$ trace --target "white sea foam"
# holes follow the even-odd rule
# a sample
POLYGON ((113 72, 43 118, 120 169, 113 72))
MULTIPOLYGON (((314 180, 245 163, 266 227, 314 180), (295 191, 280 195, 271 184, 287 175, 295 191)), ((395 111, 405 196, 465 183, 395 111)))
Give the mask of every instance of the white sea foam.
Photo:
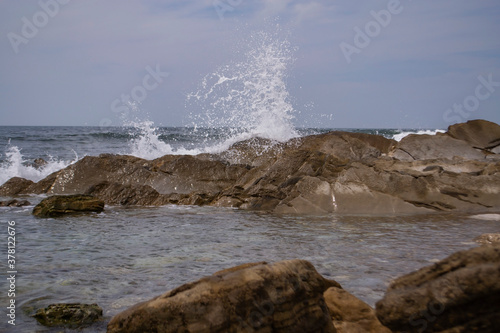
POLYGON ((394 140, 399 141, 400 141, 405 137, 411 134, 424 135, 435 135, 438 133, 443 133, 446 131, 439 129, 435 129, 437 130, 428 130, 408 131, 403 131, 400 133, 394 135, 393 138, 394 140))
POLYGON ((470 218, 483 220, 494 221, 500 221, 500 214, 477 214, 479 215, 474 215, 470 216, 470 218))
POLYGON ((12 177, 22 177, 36 182, 44 178, 54 172, 64 168, 78 160, 77 154, 75 152, 75 159, 71 161, 58 160, 54 158, 50 158, 44 166, 37 167, 25 160, 20 149, 16 145, 9 145, 5 152, 5 161, 0 164, 0 185, 4 183, 12 177))
POLYGON ((157 131, 157 129, 152 121, 147 120, 135 123, 130 123, 139 133, 138 137, 131 140, 130 145, 130 151, 128 154, 138 157, 150 160, 169 154, 195 155, 203 151, 199 149, 187 149, 182 147, 175 149, 169 144, 161 140, 157 131))

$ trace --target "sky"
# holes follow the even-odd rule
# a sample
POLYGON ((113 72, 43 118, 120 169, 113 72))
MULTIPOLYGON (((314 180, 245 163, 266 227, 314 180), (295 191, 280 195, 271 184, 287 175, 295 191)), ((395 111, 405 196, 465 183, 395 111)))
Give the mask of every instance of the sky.
POLYGON ((500 3, 496 0, 382 0, 335 1, 261 0, 145 0, 139 1, 99 0, 0 0, 0 125, 120 126, 123 122, 116 110, 124 106, 122 95, 137 100, 142 114, 158 126, 185 126, 191 124, 190 114, 202 111, 186 102, 186 96, 199 88, 203 77, 234 61, 244 49, 248 36, 256 31, 272 30, 278 24, 292 47, 294 61, 287 70, 286 84, 294 111, 294 126, 301 127, 357 128, 445 128, 451 124, 480 118, 500 123, 500 3))

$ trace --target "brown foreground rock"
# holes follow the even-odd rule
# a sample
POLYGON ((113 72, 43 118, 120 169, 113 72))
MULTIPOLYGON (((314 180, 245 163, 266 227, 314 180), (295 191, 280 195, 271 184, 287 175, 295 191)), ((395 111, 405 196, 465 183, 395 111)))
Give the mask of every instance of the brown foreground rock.
POLYGON ((104 208, 104 201, 88 195, 70 195, 66 196, 52 196, 43 200, 33 208, 33 215, 40 217, 57 217, 69 214, 73 214, 91 212, 102 212, 104 208))
POLYGON ((144 303, 138 304, 112 318, 108 325, 108 332, 193 332, 276 332, 291 333, 336 332, 323 296, 324 292, 331 287, 341 288, 338 283, 324 279, 309 262, 301 260, 291 260, 271 264, 261 263, 247 264, 221 271, 192 283, 186 284, 144 303))
POLYGON ((398 142, 376 135, 339 131, 293 139, 284 144, 256 138, 237 143, 221 154, 201 154, 197 156, 167 155, 151 161, 131 156, 112 155, 88 156, 36 183, 18 178, 13 178, 0 187, 0 196, 14 196, 28 194, 46 194, 53 195, 85 193, 95 196, 110 205, 163 205, 168 204, 193 205, 207 205, 266 211, 288 214, 368 213, 375 214, 447 211, 486 212, 500 210, 500 155, 495 153, 498 148, 498 125, 481 120, 451 126, 446 134, 409 136, 398 142))
POLYGON ((464 251, 458 252, 431 266, 426 267, 397 279, 390 285, 383 299, 376 304, 376 313, 379 320, 393 331, 418 332, 476 332, 489 333, 500 332, 500 246, 483 246, 464 251))
POLYGON ((325 301, 328 307, 334 325, 338 333, 391 333, 391 331, 386 327, 382 325, 376 316, 374 309, 345 290, 331 286, 324 294, 325 301))

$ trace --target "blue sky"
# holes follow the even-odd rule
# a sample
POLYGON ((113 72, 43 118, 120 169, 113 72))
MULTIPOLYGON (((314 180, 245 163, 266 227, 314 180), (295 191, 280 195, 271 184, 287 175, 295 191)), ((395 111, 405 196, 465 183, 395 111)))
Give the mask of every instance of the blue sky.
POLYGON ((288 73, 287 84, 296 113, 295 126, 345 128, 445 128, 452 123, 481 118, 500 123, 500 3, 496 0, 451 0, 421 1, 414 0, 304 1, 282 0, 269 1, 231 0, 128 1, 66 0, 0 0, 0 125, 121 125, 112 104, 123 94, 134 93, 142 99, 141 109, 157 126, 178 126, 191 123, 188 114, 199 112, 191 106, 186 107, 186 95, 196 90, 204 76, 233 61, 244 48, 244 42, 252 31, 273 29, 269 22, 279 22, 295 49, 295 60, 288 73))

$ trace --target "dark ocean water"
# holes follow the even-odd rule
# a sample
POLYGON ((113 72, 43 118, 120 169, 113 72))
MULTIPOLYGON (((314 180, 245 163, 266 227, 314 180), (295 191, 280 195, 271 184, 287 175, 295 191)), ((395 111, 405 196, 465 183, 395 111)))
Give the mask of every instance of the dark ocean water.
MULTIPOLYGON (((41 328, 30 316, 39 308, 58 302, 98 303, 104 310, 105 322, 84 332, 105 331, 105 323, 112 316, 134 304, 151 298, 179 285, 241 263, 299 258, 310 260, 320 273, 339 282, 347 290, 372 305, 381 298, 391 279, 437 261, 456 251, 476 246, 472 239, 483 233, 500 231, 500 215, 437 214, 393 216, 343 215, 309 216, 291 216, 252 212, 223 208, 185 206, 143 207, 106 207, 105 213, 55 219, 36 219, 31 216, 32 207, 43 197, 27 197, 33 206, 18 208, 0 208, 2 250, 7 253, 8 221, 14 221, 16 234, 16 329, 7 324, 6 307, 8 303, 6 276, 8 271, 6 254, 2 260, 2 281, 0 295, 1 314, 0 331, 19 332, 57 332, 61 330, 41 328)), ((197 153, 224 149, 242 133, 220 129, 164 128, 156 129, 147 124, 136 128, 63 127, 0 127, 0 184, 15 175, 37 180, 88 155, 106 153, 129 154, 147 158, 158 157, 168 153, 197 153), (41 157, 49 163, 40 169, 32 166, 33 160, 41 157)), ((391 137, 411 130, 371 130, 359 130, 391 137)), ((326 129, 297 129, 297 135, 320 133, 326 129)))

